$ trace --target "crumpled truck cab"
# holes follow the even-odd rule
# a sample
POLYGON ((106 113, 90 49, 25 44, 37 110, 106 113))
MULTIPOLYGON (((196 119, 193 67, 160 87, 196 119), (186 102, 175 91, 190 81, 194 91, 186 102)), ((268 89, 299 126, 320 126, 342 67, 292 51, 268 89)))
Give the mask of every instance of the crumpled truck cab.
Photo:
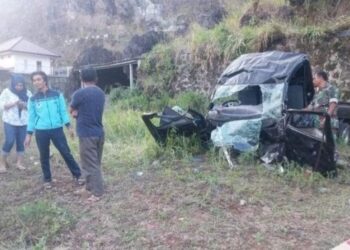
MULTIPOLYGON (((314 91, 310 63, 306 54, 298 53, 272 51, 270 52, 245 54, 239 57, 231 63, 221 75, 210 99, 211 103, 207 115, 202 115, 193 110, 179 112, 168 107, 160 114, 153 113, 143 115, 144 122, 157 142, 164 144, 170 131, 175 131, 176 134, 186 136, 198 134, 204 143, 210 141, 216 146, 228 148, 233 151, 240 152, 257 151, 261 160, 267 163, 277 162, 287 158, 302 165, 306 164, 325 175, 336 171, 334 155, 336 150, 330 125, 330 117, 325 113, 314 112, 305 110, 314 97, 314 91), (311 118, 325 120, 323 127, 316 127, 312 122, 305 122, 311 118), (161 118, 158 127, 150 121, 155 117, 161 118)), ((350 114, 350 106, 343 105, 339 110, 346 114, 350 114)))

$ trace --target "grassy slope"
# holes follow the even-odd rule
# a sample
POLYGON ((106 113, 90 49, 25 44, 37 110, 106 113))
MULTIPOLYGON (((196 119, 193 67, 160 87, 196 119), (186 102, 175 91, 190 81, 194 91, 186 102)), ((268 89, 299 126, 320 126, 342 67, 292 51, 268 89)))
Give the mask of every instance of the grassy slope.
MULTIPOLYGON (((331 180, 296 169, 286 170, 283 174, 278 170, 267 170, 256 162, 248 154, 239 158, 240 168, 231 171, 219 152, 208 151, 197 155, 199 151, 195 144, 189 147, 187 142, 179 142, 173 147, 162 149, 157 146, 147 131, 140 118, 141 112, 129 109, 120 108, 120 104, 108 109, 105 118, 107 136, 103 162, 103 166, 107 189, 106 195, 101 202, 91 206, 85 203, 86 196, 77 196, 72 193, 75 189, 70 176, 61 159, 55 151, 52 162, 55 181, 53 190, 47 191, 43 190, 40 179, 41 173, 34 144, 28 153, 27 162, 28 170, 22 172, 12 169, 6 174, 0 176, 0 249, 24 249, 36 245, 35 249, 52 249, 58 246, 68 249, 139 249, 143 248, 176 249, 182 248, 239 249, 328 249, 349 237, 349 222, 350 173, 348 169, 342 170, 339 178, 331 180)), ((76 156, 77 154, 77 141, 69 141, 76 156)), ((344 146, 340 150, 349 158, 349 148, 344 146)))

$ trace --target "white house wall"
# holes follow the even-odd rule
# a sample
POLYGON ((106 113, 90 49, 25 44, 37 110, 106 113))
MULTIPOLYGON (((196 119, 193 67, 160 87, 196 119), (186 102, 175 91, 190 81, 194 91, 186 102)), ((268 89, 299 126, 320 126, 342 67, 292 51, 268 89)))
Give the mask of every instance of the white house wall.
POLYGON ((27 73, 29 74, 35 71, 39 70, 37 63, 41 61, 41 71, 43 71, 47 74, 50 75, 52 74, 51 57, 36 55, 24 54, 17 53, 13 55, 14 57, 15 66, 14 68, 14 72, 19 73, 27 73))
POLYGON ((15 59, 13 55, 9 54, 1 54, 0 57, 0 67, 7 69, 14 69, 15 67, 15 59))

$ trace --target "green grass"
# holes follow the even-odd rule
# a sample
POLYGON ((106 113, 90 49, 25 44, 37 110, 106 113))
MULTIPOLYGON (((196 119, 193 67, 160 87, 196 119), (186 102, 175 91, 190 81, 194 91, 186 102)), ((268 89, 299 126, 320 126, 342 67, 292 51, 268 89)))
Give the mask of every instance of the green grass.
POLYGON ((178 106, 185 110, 190 108, 196 110, 197 112, 204 113, 206 112, 209 105, 209 98, 204 94, 199 92, 189 91, 182 93, 178 93, 171 98, 167 92, 162 92, 158 94, 148 95, 144 93, 137 89, 133 90, 122 88, 115 88, 110 92, 109 98, 115 106, 115 108, 126 110, 144 111, 151 112, 149 111, 157 112, 161 111, 165 106, 178 106))
POLYGON ((75 224, 76 220, 72 214, 66 209, 50 201, 39 201, 34 202, 30 202, 21 206, 17 211, 18 219, 22 229, 22 236, 25 242, 30 245, 34 246, 34 249, 41 249, 40 245, 43 246, 49 241, 54 241, 62 233, 71 229, 75 224))
MULTIPOLYGON (((205 155, 207 162, 215 169, 228 169, 228 164, 222 151, 214 148, 204 149, 201 144, 199 138, 194 137, 186 138, 170 135, 166 146, 160 146, 156 143, 144 124, 141 118, 142 113, 152 106, 152 105, 129 109, 124 106, 125 98, 121 97, 105 112, 105 127, 107 136, 105 147, 105 154, 104 161, 107 169, 112 171, 128 171, 132 169, 147 169, 160 159, 161 164, 169 166, 189 166, 195 155, 205 155)), ((302 188, 307 187, 311 188, 323 185, 326 179, 317 173, 311 173, 305 172, 305 168, 293 163, 284 164, 283 167, 276 165, 273 170, 268 170, 259 164, 255 153, 240 154, 236 160, 236 164, 244 168, 254 168, 257 173, 266 176, 272 177, 284 183, 302 188)), ((205 114, 207 104, 206 97, 195 92, 188 92, 172 98, 166 97, 164 102, 171 106, 178 105, 183 108, 192 108, 205 114)), ((339 180, 342 183, 347 183, 349 175, 347 170, 341 170, 339 180)), ((348 146, 340 144, 340 151, 344 156, 348 150, 348 146)), ((143 98, 139 93, 134 97, 143 98)), ((152 107, 160 109, 160 106, 155 105, 152 107)))

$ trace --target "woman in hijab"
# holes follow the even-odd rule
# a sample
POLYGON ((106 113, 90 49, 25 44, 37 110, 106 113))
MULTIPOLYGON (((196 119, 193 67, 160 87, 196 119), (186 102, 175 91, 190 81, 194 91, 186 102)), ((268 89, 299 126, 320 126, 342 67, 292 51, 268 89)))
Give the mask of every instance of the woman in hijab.
POLYGON ((2 156, 0 162, 0 173, 5 173, 8 166, 8 156, 15 142, 16 144, 17 158, 16 165, 18 169, 23 170, 26 168, 23 165, 24 146, 24 142, 26 134, 27 117, 27 101, 32 95, 30 91, 26 89, 24 76, 17 74, 11 74, 11 86, 3 90, 0 96, 0 108, 3 112, 2 116, 4 131, 5 140, 2 149, 2 156))

